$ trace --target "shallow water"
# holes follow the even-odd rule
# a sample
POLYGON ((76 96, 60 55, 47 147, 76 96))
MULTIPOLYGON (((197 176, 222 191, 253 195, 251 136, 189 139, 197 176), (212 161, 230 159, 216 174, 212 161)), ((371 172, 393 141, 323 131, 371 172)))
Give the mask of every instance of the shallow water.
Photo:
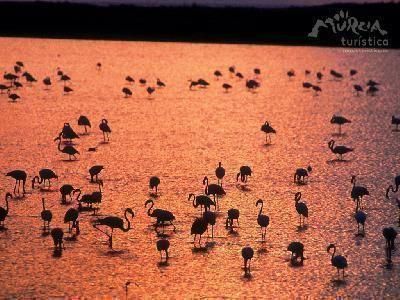
MULTIPOLYGON (((9 297, 45 298, 58 296, 125 297, 124 283, 129 280, 138 284, 129 286, 128 297, 166 298, 261 297, 270 298, 347 296, 365 298, 400 297, 400 260, 397 251, 393 256, 393 269, 385 268, 384 238, 380 232, 385 225, 397 226, 397 209, 394 199, 385 199, 384 190, 399 170, 400 133, 391 132, 390 121, 392 114, 400 115, 399 88, 399 51, 391 50, 386 53, 347 53, 340 49, 268 46, 23 39, 0 38, 0 73, 11 70, 15 61, 22 60, 26 67, 39 81, 16 92, 23 98, 16 103, 10 103, 5 95, 0 95, 0 172, 4 174, 14 169, 25 169, 29 175, 26 198, 12 200, 6 223, 8 230, 0 232, 0 298, 9 297), (63 222, 64 213, 70 207, 60 205, 59 187, 67 182, 87 192, 98 190, 96 185, 89 183, 88 168, 100 163, 106 167, 100 175, 104 182, 103 200, 99 214, 122 216, 126 207, 132 207, 135 213, 132 223, 133 229, 126 233, 116 230, 114 240, 115 252, 109 251, 106 238, 90 225, 96 218, 87 213, 80 214, 81 233, 76 241, 65 241, 66 249, 60 258, 52 257, 53 241, 41 235, 41 198, 45 196, 47 208, 53 212, 52 227, 68 228, 63 222), (207 175, 211 182, 216 182, 214 171, 220 160, 227 171, 223 184, 228 194, 221 199, 213 246, 204 251, 194 251, 190 229, 192 221, 200 214, 187 200, 188 194, 203 192, 202 178, 207 175), (159 264, 160 258, 155 246, 157 238, 143 204, 149 197, 148 180, 153 174, 162 178, 155 207, 170 209, 176 216, 176 234, 168 229, 171 257, 167 266, 159 264), (53 140, 66 122, 70 122, 76 132, 84 132, 76 125, 80 114, 87 115, 92 123, 90 134, 79 139, 75 146, 81 153, 76 161, 68 162, 53 140), (354 204, 350 197, 352 173, 358 175, 358 183, 367 186, 371 193, 365 200, 365 210, 368 214, 365 238, 356 237, 357 225, 353 218, 354 204), (346 134, 335 138, 337 143, 356 148, 346 158, 347 162, 336 162, 327 145, 337 128, 328 122, 334 113, 341 113, 353 122, 342 127, 346 134), (165 89, 157 89, 150 100, 144 88, 135 82, 132 98, 124 98, 121 92, 127 75, 146 79, 154 86, 157 76, 167 84, 165 89), (245 91, 244 82, 229 77, 227 69, 232 64, 249 79, 255 66, 261 68, 261 87, 256 94, 245 91), (335 243, 339 253, 346 256, 349 264, 344 284, 336 282, 336 272, 325 249, 329 243, 335 243), (50 192, 31 190, 30 181, 41 168, 52 168, 58 175, 60 180, 54 181, 50 192), (302 191, 310 213, 306 230, 298 230, 298 219, 293 200, 295 191, 302 191), (291 240, 304 242, 306 259, 303 267, 291 267, 286 249, 291 240), (264 211, 271 219, 265 243, 261 243, 255 201, 264 198, 264 211), (382 83, 377 96, 353 95, 352 85, 358 83, 364 85, 369 78, 382 83), (248 244, 255 249, 251 278, 244 278, 240 250, 248 244), (228 208, 240 208, 240 226, 233 235, 223 227, 228 208), (307 185, 298 186, 293 183, 294 169, 310 165, 314 168, 307 185), (316 82, 314 73, 321 70, 325 75, 321 83, 322 93, 317 96, 301 87, 303 81, 316 82), (61 83, 55 79, 57 66, 69 75, 74 92, 64 97, 61 83), (250 165, 254 172, 245 189, 236 183, 236 175, 241 165, 250 165), (267 119, 278 132, 268 147, 259 128, 267 119), (97 124, 106 117, 113 131, 108 144, 104 144, 97 124), (188 80, 201 77, 212 83, 209 88, 189 91, 188 80), (331 68, 346 74, 342 81, 332 80, 328 73, 331 68), (45 90, 40 80, 49 75, 54 82, 50 90, 45 90), (232 92, 225 93, 221 87, 223 81, 233 84, 232 92), (212 75, 217 68, 224 73, 223 79, 216 81, 212 75), (359 72, 352 81, 348 76, 349 68, 356 68, 359 72), (285 73, 293 68, 298 75, 290 81, 285 73), (103 69, 97 72, 95 65, 100 60, 103 69), (97 147, 97 152, 87 152, 88 147, 97 147), (305 68, 314 72, 305 78, 305 68)), ((14 182, 10 177, 0 176, 1 207, 6 191, 12 191, 14 182)))

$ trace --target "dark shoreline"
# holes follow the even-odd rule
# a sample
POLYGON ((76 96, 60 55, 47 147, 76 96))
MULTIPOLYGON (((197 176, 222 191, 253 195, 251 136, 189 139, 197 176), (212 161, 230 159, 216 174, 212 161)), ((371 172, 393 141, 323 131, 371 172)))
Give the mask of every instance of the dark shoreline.
POLYGON ((33 2, 0 2, 0 10, 2 14, 0 21, 0 36, 9 37, 64 38, 100 40, 128 40, 209 43, 219 43, 285 45, 341 47, 339 36, 333 34, 327 30, 321 31, 319 37, 315 39, 307 37, 318 18, 332 17, 341 10, 348 11, 350 15, 362 20, 373 20, 378 19, 383 28, 388 31, 389 43, 389 48, 400 48, 399 34, 400 22, 400 3, 352 4, 339 4, 311 7, 297 7, 262 9, 249 8, 219 7, 215 8, 194 6, 186 7, 143 7, 123 5, 99 6, 84 4, 33 2))

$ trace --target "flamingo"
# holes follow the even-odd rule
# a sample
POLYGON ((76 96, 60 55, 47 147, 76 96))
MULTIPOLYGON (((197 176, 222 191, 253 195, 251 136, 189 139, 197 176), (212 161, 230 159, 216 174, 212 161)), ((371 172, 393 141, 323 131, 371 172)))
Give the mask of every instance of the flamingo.
POLYGON ((353 185, 351 193, 351 199, 352 197, 353 201, 356 201, 356 212, 360 209, 362 209, 362 198, 367 195, 369 195, 369 192, 367 188, 363 186, 356 186, 356 177, 354 174, 351 179, 351 182, 353 185))
POLYGON ((69 196, 71 201, 72 201, 72 194, 75 190, 73 186, 69 184, 65 184, 61 186, 59 190, 61 194, 62 199, 61 202, 62 204, 66 204, 66 197, 69 196))
POLYGON ((313 85, 312 88, 314 91, 316 96, 317 95, 319 94, 317 93, 322 91, 321 87, 317 86, 318 85, 313 85))
POLYGON ((200 87, 205 88, 210 85, 209 84, 206 80, 205 80, 201 78, 197 80, 198 85, 200 85, 200 87))
POLYGON ((245 77, 241 74, 243 73, 238 72, 234 75, 239 79, 243 79, 245 77))
POLYGON ((99 61, 96 65, 96 68, 99 72, 101 69, 102 65, 99 61))
POLYGON ((252 175, 252 171, 250 167, 248 166, 242 166, 240 167, 240 171, 241 172, 237 173, 237 182, 240 176, 241 180, 241 182, 246 183, 248 178, 248 176, 250 176, 252 175))
POLYGON ((343 160, 342 156, 347 153, 355 151, 353 150, 355 149, 344 146, 333 146, 335 145, 335 141, 334 140, 330 140, 328 143, 328 146, 332 153, 336 154, 334 155, 339 155, 339 160, 341 161, 343 160))
POLYGON ((20 96, 14 93, 11 93, 9 89, 8 92, 8 98, 15 102, 16 100, 20 99, 20 96))
POLYGON ((154 91, 155 93, 155 88, 153 87, 148 86, 146 90, 150 98, 152 94, 154 91))
POLYGON ((222 88, 226 90, 224 91, 227 92, 231 89, 232 89, 232 85, 228 84, 229 83, 224 83, 223 85, 222 83, 222 88))
POLYGON ((50 223, 52 219, 53 216, 51 211, 50 210, 46 210, 45 205, 45 200, 46 199, 42 198, 42 207, 43 209, 41 213, 41 217, 43 221, 43 231, 46 231, 47 228, 50 232, 50 223), (46 227, 46 223, 47 221, 47 225, 46 227))
POLYGON ((307 76, 311 74, 311 71, 309 70, 305 70, 305 75, 307 76))
POLYGON ((358 71, 354 69, 351 69, 349 73, 351 77, 352 77, 358 73, 358 71))
POLYGON ((156 242, 157 251, 161 252, 160 253, 161 259, 162 262, 163 258, 162 251, 166 252, 165 253, 165 257, 166 261, 167 261, 169 257, 168 252, 168 250, 170 246, 170 242, 166 239, 161 239, 156 242))
POLYGON ((353 87, 355 91, 357 96, 359 96, 359 93, 364 91, 363 90, 363 89, 361 85, 353 85, 353 87))
POLYGON ((89 117, 87 117, 83 115, 81 115, 78 119, 78 125, 80 126, 84 126, 85 132, 86 135, 87 133, 87 127, 91 128, 91 124, 88 118, 89 117))
POLYGON ((258 68, 254 68, 253 71, 256 77, 257 76, 261 74, 261 70, 258 68))
POLYGON ((303 82, 302 86, 304 87, 302 88, 307 88, 308 89, 313 87, 313 84, 312 84, 308 82, 303 82))
POLYGON ((266 144, 271 143, 271 134, 276 134, 276 130, 270 126, 269 122, 268 121, 264 121, 266 122, 261 126, 261 131, 263 131, 266 135, 266 144), (269 138, 269 143, 268 141, 269 138))
POLYGON ((60 252, 63 248, 63 239, 64 233, 62 229, 60 228, 53 228, 51 231, 51 235, 53 239, 55 250, 57 250, 57 248, 60 252))
POLYGON ((376 92, 380 91, 379 90, 379 88, 375 86, 369 86, 366 92, 368 94, 366 95, 375 96, 376 92))
POLYGON ((240 211, 238 209, 230 208, 227 213, 226 224, 226 228, 230 227, 230 230, 233 231, 233 221, 236 220, 239 227, 239 220, 240 211))
POLYGON ((365 234, 365 227, 364 229, 366 218, 367 220, 367 214, 361 210, 358 210, 354 216, 357 223, 357 229, 358 227, 357 235, 359 235, 364 236, 365 234), (360 233, 360 223, 362 226, 362 233, 360 233))
POLYGON ((249 246, 242 248, 242 249, 241 253, 244 260, 244 262, 245 276, 250 275, 250 265, 251 259, 252 259, 254 255, 254 250, 250 247, 249 246))
POLYGON ((111 133, 111 130, 108 124, 108 120, 106 119, 102 119, 101 123, 100 123, 99 127, 103 134, 104 143, 106 141, 106 137, 107 137, 107 141, 109 141, 109 133, 111 133))
POLYGON ((188 81, 190 82, 189 89, 192 90, 192 87, 197 87, 195 86, 199 85, 198 81, 194 81, 190 80, 188 81))
POLYGON ((125 98, 132 96, 133 93, 132 92, 129 88, 125 87, 122 89, 122 93, 123 93, 125 98))
POLYGON ((289 70, 287 73, 287 75, 289 78, 290 79, 295 76, 295 71, 293 70, 289 70))
POLYGON ((62 133, 60 133, 59 137, 55 138, 54 141, 58 141, 58 150, 61 152, 69 155, 69 160, 71 160, 71 156, 73 156, 75 160, 77 159, 76 154, 80 154, 79 151, 74 148, 74 147, 70 145, 64 146, 64 148, 61 148, 61 139, 62 133))
POLYGON ((126 208, 125 210, 124 217, 127 223, 127 227, 124 227, 124 220, 121 218, 113 216, 109 216, 104 218, 98 218, 92 226, 106 235, 108 236, 109 240, 109 246, 112 250, 112 246, 113 230, 115 229, 119 229, 124 232, 128 232, 131 228, 131 224, 127 216, 128 212, 131 216, 131 220, 134 216, 134 213, 131 208, 126 208), (106 226, 110 228, 111 230, 111 234, 109 234, 97 227, 99 227, 100 226, 106 226))
POLYGON ((292 265, 296 265, 298 264, 302 265, 303 264, 304 256, 304 245, 300 242, 292 242, 288 245, 287 250, 291 252, 291 256, 290 260, 292 265), (300 257, 300 263, 298 260, 300 257))
POLYGON ((68 86, 64 86, 63 89, 64 95, 68 95, 69 93, 73 92, 73 89, 72 88, 68 86))
POLYGON ((3 91, 7 90, 8 91, 11 87, 12 86, 7 86, 3 84, 0 84, 0 94, 3 94, 3 91))
POLYGON ((76 228, 76 225, 79 214, 79 212, 78 210, 74 208, 69 208, 71 209, 68 209, 64 216, 64 223, 68 223, 69 225, 68 232, 71 233, 72 229, 72 228, 76 228))
POLYGON ((159 183, 160 185, 160 181, 159 177, 155 176, 152 176, 149 181, 149 186, 151 190, 154 190, 155 188, 155 193, 157 196, 158 188, 159 183))
POLYGON ((393 131, 399 131, 399 128, 398 128, 400 124, 400 117, 398 117, 392 116, 391 123, 391 124, 396 126, 395 130, 393 131))
POLYGON ((161 226, 164 231, 164 227, 166 226, 165 222, 169 222, 173 227, 174 233, 176 230, 176 226, 172 223, 175 219, 175 217, 171 211, 160 209, 155 209, 152 211, 154 204, 153 200, 151 199, 150 199, 145 202, 145 206, 147 209, 147 205, 150 204, 150 207, 149 207, 147 212, 148 216, 155 218, 156 218, 156 222, 155 226, 157 231, 157 227, 161 226))
MULTIPOLYGON (((209 210, 207 211, 206 209, 203 214, 203 219, 209 224, 207 225, 211 225, 211 226, 212 240, 214 236, 213 234, 214 230, 213 229, 216 223, 216 213, 209 210)), ((207 230, 208 232, 208 227, 207 230)))
POLYGON ((27 177, 27 173, 25 171, 21 170, 14 170, 7 173, 6 172, 6 176, 13 177, 11 178, 15 179, 14 193, 14 195, 18 184, 18 194, 20 191, 20 186, 22 182, 23 195, 24 193, 25 195, 25 185, 27 177))
POLYGON ((312 167, 310 166, 309 165, 306 169, 302 168, 297 168, 294 174, 294 183, 301 184, 305 184, 306 182, 306 177, 308 181, 309 172, 310 174, 312 171, 312 167))
POLYGON ((200 205, 201 211, 201 213, 204 206, 204 211, 206 211, 210 210, 210 206, 214 206, 214 209, 216 205, 215 202, 211 200, 208 196, 204 195, 200 195, 196 196, 195 194, 191 193, 188 197, 188 201, 190 201, 192 197, 193 199, 193 207, 197 208, 200 205))
POLYGON ((35 187, 35 183, 44 184, 44 189, 46 185, 46 179, 48 182, 48 187, 50 188, 51 183, 50 180, 53 179, 58 179, 58 177, 55 173, 55 172, 50 169, 41 169, 39 172, 39 176, 35 176, 32 180, 32 189, 36 188, 35 187))
POLYGON ((235 66, 230 66, 228 69, 230 73, 231 77, 235 74, 235 70, 236 70, 235 66))
POLYGON ((192 225, 191 230, 191 235, 194 235, 194 245, 196 248, 196 236, 199 235, 199 245, 201 248, 201 237, 206 231, 208 227, 208 221, 203 218, 196 218, 192 225))
POLYGON ((98 176, 100 172, 104 169, 104 166, 100 165, 95 165, 93 166, 89 169, 89 173, 91 178, 90 182, 98 182, 98 176), (94 181, 93 179, 95 176, 96 180, 94 181))
POLYGON ((395 188, 394 189, 393 185, 389 185, 389 186, 386 191, 386 198, 389 198, 389 192, 392 191, 393 193, 397 193, 398 189, 399 191, 400 183, 400 175, 397 175, 394 180, 395 184, 395 188))
POLYGON ((226 194, 225 190, 220 185, 216 184, 209 184, 207 175, 205 176, 203 180, 203 185, 205 185, 205 195, 213 195, 214 199, 214 201, 216 204, 217 210, 219 210, 219 205, 218 200, 219 196, 222 196, 226 194))
POLYGON ((135 81, 132 77, 128 75, 129 76, 126 76, 125 80, 129 83, 133 84, 135 81))
POLYGON ((336 247, 334 244, 330 244, 327 248, 327 252, 330 253, 330 249, 334 248, 333 249, 333 254, 332 252, 331 262, 332 266, 336 267, 337 268, 338 276, 340 279, 339 270, 342 270, 343 278, 344 281, 344 269, 348 267, 348 265, 347 261, 345 257, 341 255, 335 255, 336 251, 336 247))
POLYGON ((43 83, 46 87, 47 90, 49 86, 51 86, 52 83, 50 77, 46 77, 43 79, 43 83))
POLYGON ((16 89, 21 88, 23 87, 22 83, 21 83, 17 81, 16 80, 13 84, 16 89))
POLYGON ((341 135, 341 126, 347 123, 351 123, 351 121, 342 116, 334 114, 331 119, 330 122, 331 124, 335 124, 339 125, 339 130, 338 134, 341 135))
POLYGON ((69 142, 73 141, 71 140, 73 139, 80 138, 79 136, 73 129, 69 123, 64 123, 64 124, 63 128, 61 132, 63 140, 64 139, 69 139, 69 142))
POLYGON ((376 86, 381 84, 377 82, 373 81, 375 80, 370 80, 365 84, 368 86, 376 86))
POLYGON ((299 215, 300 227, 302 227, 302 216, 303 218, 303 227, 304 225, 305 218, 308 218, 308 209, 307 205, 303 202, 298 202, 300 201, 302 196, 301 192, 297 192, 295 195, 295 206, 296 210, 299 215))
POLYGON ((391 256, 392 251, 395 249, 394 246, 394 242, 397 236, 397 231, 392 227, 387 227, 383 229, 382 233, 386 241, 386 255, 387 261, 390 265, 392 263, 391 256))
POLYGON ((255 80, 251 79, 252 80, 246 80, 246 88, 250 91, 254 91, 258 88, 260 87, 260 83, 255 80))
POLYGON ((321 72, 317 72, 316 76, 317 76, 318 81, 321 81, 323 77, 323 74, 321 72))
POLYGON ((3 229, 5 228, 4 225, 5 218, 7 217, 9 210, 9 198, 12 199, 13 197, 11 193, 6 193, 5 200, 6 204, 6 208, 0 207, 0 228, 3 229))
POLYGON ((146 82, 146 79, 139 79, 139 82, 142 86, 146 84, 147 80, 146 82))
POLYGON ((156 83, 159 88, 162 88, 166 86, 164 82, 163 82, 158 78, 157 77, 157 82, 156 83))
POLYGON ((218 81, 220 79, 218 78, 223 76, 221 72, 218 70, 217 69, 214 73, 215 76, 218 81))
POLYGON ((344 76, 340 73, 334 70, 330 70, 330 74, 336 79, 342 79, 343 77, 344 76))
POLYGON ((263 201, 264 200, 260 199, 256 201, 256 206, 257 208, 260 203, 261 205, 260 210, 257 218, 257 222, 261 229, 262 239, 262 241, 265 241, 266 231, 270 221, 269 216, 262 214, 263 206, 263 201))
POLYGON ((220 161, 219 164, 215 171, 216 176, 218 179, 218 185, 219 183, 222 188, 222 182, 223 178, 225 175, 225 170, 222 166, 222 164, 220 161))

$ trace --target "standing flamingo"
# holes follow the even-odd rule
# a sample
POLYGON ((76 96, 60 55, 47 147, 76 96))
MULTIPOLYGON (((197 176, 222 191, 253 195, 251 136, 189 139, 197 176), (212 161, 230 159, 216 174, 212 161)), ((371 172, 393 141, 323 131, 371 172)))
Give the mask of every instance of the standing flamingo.
POLYGON ((250 167, 248 166, 242 166, 240 167, 240 171, 241 172, 237 173, 237 182, 240 176, 241 182, 246 183, 248 179, 249 178, 247 177, 252 175, 252 171, 250 167))
MULTIPOLYGON (((213 229, 216 223, 216 213, 214 212, 208 211, 204 211, 203 215, 203 219, 209 224, 207 225, 211 225, 211 226, 212 240, 214 236, 213 234, 214 230, 213 229)), ((208 227, 207 230, 208 232, 208 227)))
POLYGON ((304 256, 304 245, 300 242, 292 242, 288 245, 287 250, 291 252, 291 256, 290 260, 292 265, 301 265, 303 264, 304 256), (300 258, 300 261, 297 260, 300 258))
POLYGON ((271 134, 276 134, 276 130, 270 126, 269 122, 268 121, 264 121, 266 122, 261 126, 261 131, 263 131, 266 135, 266 144, 271 143, 271 134), (269 138, 269 143, 268 141, 269 138))
POLYGON ((61 139, 62 133, 60 133, 59 137, 55 138, 54 141, 58 141, 58 151, 69 155, 69 160, 71 160, 71 156, 73 156, 75 160, 77 159, 76 154, 80 154, 78 150, 76 150, 73 146, 69 145, 64 146, 64 148, 61 148, 61 139))
POLYGON ((102 119, 101 123, 100 123, 99 127, 103 134, 104 143, 106 141, 106 137, 107 137, 107 141, 109 141, 109 133, 111 133, 111 130, 108 124, 108 120, 106 119, 102 119))
POLYGON ((344 146, 340 145, 341 146, 333 146, 335 145, 335 141, 334 140, 330 140, 328 143, 328 146, 332 153, 336 154, 334 155, 339 155, 338 159, 341 161, 343 160, 342 156, 347 153, 349 152, 353 152, 354 150, 355 149, 344 146))
POLYGON ((98 218, 92 226, 106 235, 108 236, 109 240, 109 246, 112 250, 113 241, 112 243, 113 234, 113 230, 115 229, 119 229, 123 231, 124 232, 128 232, 131 228, 131 224, 127 216, 128 212, 130 214, 132 219, 134 217, 134 213, 131 208, 126 208, 125 211, 124 216, 127 223, 127 227, 124 227, 124 223, 123 219, 114 216, 110 216, 103 218, 98 218), (108 233, 98 228, 98 226, 106 226, 110 228, 111 230, 111 234, 108 233))
POLYGON ((62 251, 63 247, 63 239, 64 233, 62 229, 60 228, 53 228, 51 231, 51 235, 53 239, 55 250, 57 250, 62 251))
POLYGON ((250 247, 249 246, 242 248, 242 249, 241 253, 244 260, 244 262, 245 276, 251 275, 250 274, 250 265, 251 259, 252 259, 254 255, 254 250, 250 247))
POLYGON ((197 208, 199 205, 201 209, 201 214, 204 206, 204 211, 206 211, 210 210, 211 206, 215 206, 213 207, 216 208, 216 206, 215 202, 211 200, 208 196, 204 195, 200 195, 196 196, 196 195, 192 193, 188 195, 188 200, 189 202, 192 197, 193 199, 193 207, 197 208))
POLYGON ((5 200, 6 204, 6 208, 0 207, 0 229, 4 229, 5 228, 4 225, 5 218, 7 217, 9 210, 9 198, 11 199, 13 198, 11 193, 6 193, 5 200))
POLYGON ((50 180, 53 179, 58 179, 58 177, 55 173, 55 172, 50 169, 41 169, 39 172, 39 176, 35 176, 32 180, 32 189, 36 188, 35 187, 35 183, 43 184, 43 188, 47 187, 46 186, 46 179, 48 182, 48 187, 50 188, 51 183, 50 180))
POLYGON ((263 201, 264 200, 260 199, 256 201, 256 206, 257 208, 260 203, 261 205, 260 210, 257 218, 257 222, 261 229, 262 239, 262 241, 265 241, 266 231, 270 221, 269 216, 262 214, 263 206, 263 201))
POLYGON ((309 165, 306 169, 302 168, 297 168, 294 174, 294 183, 301 184, 305 184, 306 182, 306 177, 308 180, 309 172, 312 172, 312 167, 310 166, 309 165))
POLYGON ((194 245, 196 249, 196 236, 199 235, 199 245, 201 248, 201 237, 206 231, 208 227, 208 221, 203 218, 196 218, 192 225, 191 230, 191 235, 194 235, 194 245))
POLYGON ((80 126, 84 126, 85 132, 86 135, 87 133, 87 127, 91 128, 91 124, 89 119, 87 119, 89 118, 83 115, 81 115, 78 119, 78 125, 80 126))
POLYGON ((386 256, 388 264, 390 264, 392 263, 391 256, 392 252, 395 248, 394 247, 394 242, 397 236, 397 231, 392 227, 387 227, 383 229, 382 233, 386 241, 386 256))
POLYGON ((386 191, 386 198, 389 198, 389 192, 392 191, 393 193, 397 193, 398 189, 399 191, 400 183, 400 175, 397 175, 394 180, 395 184, 395 188, 394 189, 393 185, 389 185, 389 186, 386 191))
POLYGON ((72 201, 72 194, 75 190, 73 186, 69 184, 65 184, 61 186, 59 190, 61 194, 62 199, 61 200, 61 204, 65 204, 67 203, 66 198, 68 196, 70 197, 70 201, 72 201))
POLYGON ((13 177, 11 178, 15 179, 14 193, 14 195, 18 184, 18 194, 20 191, 20 186, 22 181, 22 184, 23 194, 25 194, 25 185, 27 177, 27 173, 25 171, 21 170, 14 170, 7 173, 6 172, 6 176, 13 177))
POLYGON ((160 226, 164 229, 165 225, 166 226, 165 222, 169 222, 169 224, 173 226, 175 232, 176 228, 174 224, 172 223, 175 219, 175 217, 171 211, 160 209, 155 209, 152 211, 154 204, 154 200, 150 199, 145 202, 145 207, 150 204, 150 206, 147 213, 150 217, 156 218, 156 222, 155 226, 156 230, 160 226))
POLYGON ((300 201, 302 196, 301 192, 297 192, 295 195, 295 206, 296 210, 299 215, 299 225, 300 227, 304 226, 305 217, 306 218, 308 218, 308 209, 307 205, 303 202, 298 202, 300 201), (303 218, 303 224, 302 221, 302 216, 303 218))
POLYGON ((361 210, 358 210, 355 215, 355 219, 357 223, 357 229, 358 227, 357 235, 365 236, 365 222, 367 218, 367 214, 361 210), (360 223, 362 226, 362 233, 360 233, 360 223))
POLYGON ((217 184, 209 184, 207 175, 205 176, 203 180, 203 185, 205 185, 205 192, 203 192, 207 195, 213 195, 214 199, 214 201, 216 204, 217 210, 219 210, 219 205, 218 200, 219 196, 222 196, 226 194, 226 193, 222 187, 223 186, 221 186, 217 184))
POLYGON ((347 123, 351 123, 351 120, 348 119, 342 116, 334 114, 331 119, 330 122, 331 124, 335 124, 339 125, 339 130, 338 134, 340 135, 342 134, 341 130, 341 126, 347 123))
POLYGON ((49 230, 50 232, 50 223, 52 219, 53 216, 51 211, 50 210, 46 210, 45 205, 45 200, 46 199, 42 198, 42 207, 43 209, 41 213, 41 217, 43 221, 43 231, 49 230), (46 227, 46 223, 47 221, 47 225, 46 227))
POLYGON ((154 190, 155 188, 155 193, 157 196, 158 188, 159 183, 160 185, 160 181, 159 177, 155 176, 152 176, 149 181, 149 186, 151 190, 154 190))
POLYGON ((91 183, 98 182, 98 176, 100 172, 104 169, 104 166, 100 165, 94 165, 89 169, 89 173, 91 178, 90 181, 91 183), (95 176, 96 180, 94 182, 94 178, 95 176))
POLYGON ((218 179, 218 185, 219 183, 222 188, 222 182, 223 178, 225 175, 225 170, 222 166, 222 164, 223 163, 219 162, 219 166, 216 168, 215 172, 216 176, 218 179))
POLYGON ((356 212, 360 209, 362 209, 362 200, 364 196, 369 195, 369 192, 367 188, 363 186, 357 186, 356 183, 356 177, 354 174, 351 179, 351 182, 353 185, 351 193, 351 199, 352 197, 353 201, 356 201, 356 212))
POLYGON ((77 220, 79 215, 79 211, 78 210, 74 208, 71 208, 65 213, 64 218, 64 223, 68 223, 69 225, 68 232, 71 233, 72 229, 77 227, 76 226, 77 220))
POLYGON ((236 220, 239 227, 239 218, 240 212, 238 209, 230 208, 227 213, 226 224, 225 224, 227 229, 229 226, 231 233, 233 230, 233 221, 236 220))
POLYGON ((344 269, 348 267, 348 265, 347 261, 345 257, 341 255, 335 255, 336 251, 336 247, 334 244, 330 244, 327 248, 327 252, 330 253, 330 249, 334 248, 333 249, 333 254, 332 252, 331 262, 332 266, 336 267, 337 269, 338 276, 340 279, 339 270, 342 270, 343 279, 344 281, 344 269))
POLYGON ((166 252, 165 253, 165 258, 167 262, 169 257, 168 252, 168 250, 170 246, 170 242, 166 239, 161 239, 156 242, 156 245, 157 249, 160 253, 161 259, 162 262, 163 258, 162 251, 166 252))

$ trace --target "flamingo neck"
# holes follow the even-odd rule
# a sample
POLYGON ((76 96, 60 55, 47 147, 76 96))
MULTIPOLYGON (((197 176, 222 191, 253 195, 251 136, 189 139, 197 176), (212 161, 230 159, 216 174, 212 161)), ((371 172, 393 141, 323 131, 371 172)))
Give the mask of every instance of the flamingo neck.
POLYGON ((154 205, 154 202, 151 202, 151 206, 149 208, 147 212, 148 216, 151 216, 151 211, 154 205))
POLYGON ((261 201, 261 207, 259 213, 259 217, 262 213, 263 207, 263 203, 261 201))
POLYGON ((121 230, 125 232, 129 231, 131 228, 131 224, 127 216, 127 210, 126 210, 124 215, 125 219, 127 222, 127 228, 122 227, 121 230))

